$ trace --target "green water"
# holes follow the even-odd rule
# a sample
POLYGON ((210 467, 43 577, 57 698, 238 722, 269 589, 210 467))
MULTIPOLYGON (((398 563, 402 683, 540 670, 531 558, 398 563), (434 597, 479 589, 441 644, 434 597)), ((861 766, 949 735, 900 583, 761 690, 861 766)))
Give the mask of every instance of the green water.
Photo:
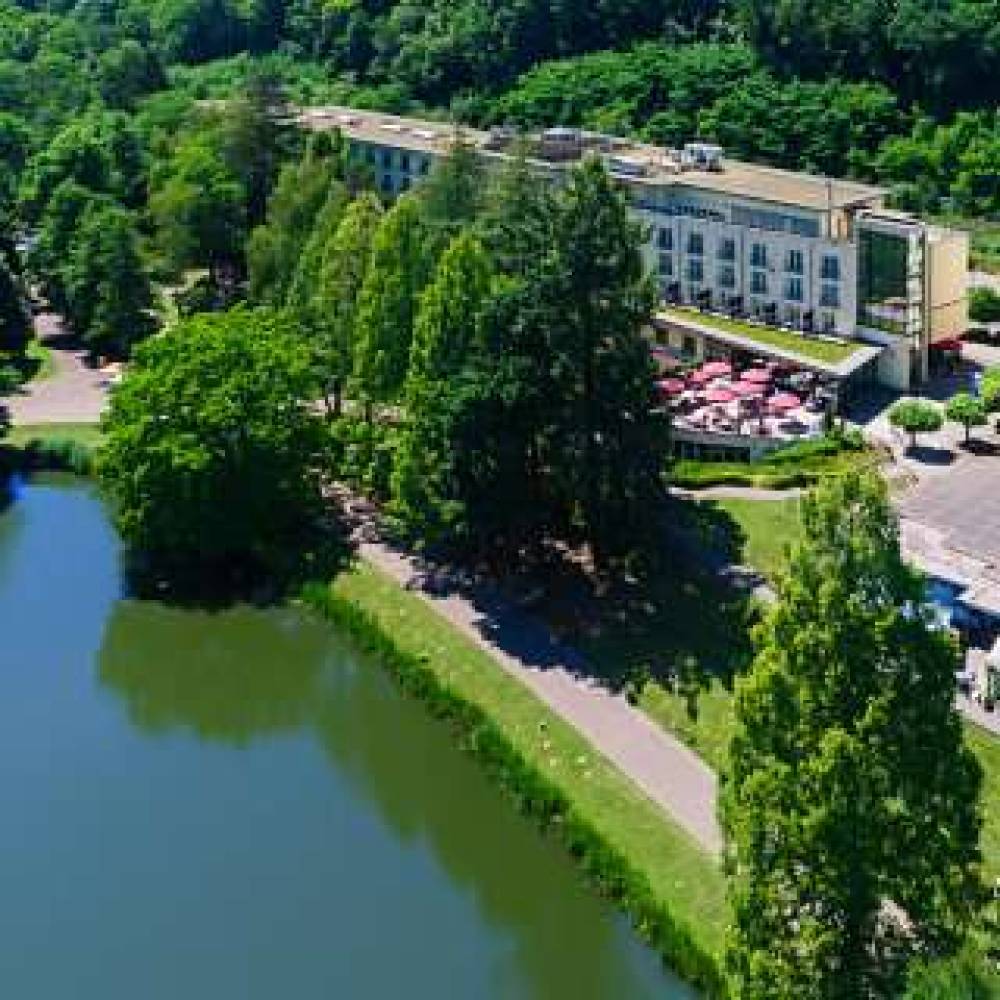
POLYGON ((400 697, 377 666, 360 658, 325 626, 285 611, 193 612, 124 599, 116 538, 89 487, 78 483, 46 481, 21 488, 0 520, 0 995, 21 1000, 227 1000, 339 998, 568 998, 687 998, 616 914, 584 889, 566 858, 515 813, 421 707, 400 697))

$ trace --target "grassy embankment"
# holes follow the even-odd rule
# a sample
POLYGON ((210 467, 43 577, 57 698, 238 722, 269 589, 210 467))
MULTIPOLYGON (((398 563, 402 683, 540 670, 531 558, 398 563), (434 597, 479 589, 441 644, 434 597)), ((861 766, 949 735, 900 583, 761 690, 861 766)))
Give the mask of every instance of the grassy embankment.
POLYGON ((59 423, 40 425, 18 425, 11 428, 6 436, 0 440, 0 464, 23 469, 44 469, 58 471, 67 471, 85 475, 92 471, 94 455, 103 440, 100 428, 97 424, 59 423))
POLYGON ((482 650, 460 634, 423 601, 368 566, 359 565, 340 575, 329 589, 333 604, 323 609, 379 654, 403 685, 454 726, 462 740, 523 809, 564 842, 597 887, 631 913, 638 929, 679 973, 710 987, 717 972, 725 908, 721 868, 577 732, 553 713, 482 650))

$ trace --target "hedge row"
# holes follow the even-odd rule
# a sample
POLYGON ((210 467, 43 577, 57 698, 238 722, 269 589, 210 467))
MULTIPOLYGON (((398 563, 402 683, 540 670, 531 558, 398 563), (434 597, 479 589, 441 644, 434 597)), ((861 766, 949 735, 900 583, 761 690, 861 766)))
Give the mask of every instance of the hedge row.
POLYGON ((351 636, 363 650, 375 656, 390 672, 402 690, 424 702, 434 716, 445 721, 455 730, 461 746, 479 760, 492 780, 511 797, 521 812, 535 820, 543 831, 558 837, 597 890, 628 913, 641 936, 654 948, 673 971, 711 997, 725 996, 725 987, 717 959, 694 940, 688 929, 674 918, 665 904, 654 895, 649 883, 575 808, 569 796, 545 776, 517 750, 502 730, 479 706, 465 699, 444 682, 428 664, 429 657, 405 652, 369 613, 333 593, 327 584, 309 584, 302 593, 302 600, 351 636))

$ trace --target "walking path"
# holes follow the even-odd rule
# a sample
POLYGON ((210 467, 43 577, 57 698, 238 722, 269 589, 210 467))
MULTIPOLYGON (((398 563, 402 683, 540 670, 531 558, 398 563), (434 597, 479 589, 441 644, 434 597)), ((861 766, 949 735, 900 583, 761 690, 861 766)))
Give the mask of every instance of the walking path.
POLYGON ((465 593, 449 581, 442 582, 423 573, 411 558, 377 541, 360 541, 358 550, 364 559, 404 587, 417 593, 454 627, 491 655, 502 668, 527 686, 549 708, 584 735, 609 760, 707 851, 718 854, 723 843, 716 817, 717 781, 715 773, 690 749, 653 722, 643 712, 588 677, 581 654, 553 640, 545 628, 485 589, 465 593))
POLYGON ((86 352, 67 345, 68 338, 59 317, 52 313, 42 313, 35 318, 35 329, 40 342, 52 351, 53 371, 49 377, 34 382, 4 401, 14 425, 28 425, 70 423, 97 423, 106 404, 108 389, 108 376, 99 370, 89 367, 86 362, 86 352))

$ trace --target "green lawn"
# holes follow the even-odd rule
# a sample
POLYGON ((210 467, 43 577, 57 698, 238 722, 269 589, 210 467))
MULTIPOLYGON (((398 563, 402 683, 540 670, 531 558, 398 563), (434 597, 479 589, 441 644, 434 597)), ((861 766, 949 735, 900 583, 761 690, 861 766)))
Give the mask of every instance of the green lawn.
POLYGON ((739 534, 741 562, 758 570, 772 580, 783 565, 787 548, 794 541, 799 529, 799 498, 793 497, 775 500, 759 500, 739 498, 726 498, 700 502, 710 504, 730 517, 737 526, 739 534))
POLYGON ((340 575, 333 585, 335 592, 374 617, 404 651, 427 657, 425 662, 460 695, 482 708, 501 728, 524 757, 564 791, 582 816, 646 877, 655 893, 708 951, 719 955, 725 910, 723 877, 716 861, 706 854, 569 725, 565 724, 485 653, 444 621, 425 602, 363 564, 340 575))
POLYGON ((844 361, 857 351, 858 346, 847 342, 837 343, 806 336, 794 332, 732 319, 714 314, 707 314, 695 309, 661 306, 658 312, 668 317, 672 316, 682 323, 694 322, 709 329, 713 328, 766 345, 795 353, 803 357, 834 364, 844 361))
POLYGON ((97 447, 102 443, 103 437, 98 424, 64 423, 54 423, 52 424, 26 425, 17 425, 11 428, 3 443, 18 447, 22 447, 30 441, 71 440, 88 447, 97 447))
POLYGON ((51 377, 54 370, 54 363, 51 349, 45 346, 36 339, 32 339, 25 352, 27 360, 33 365, 38 365, 31 379, 36 380, 42 380, 51 377))

